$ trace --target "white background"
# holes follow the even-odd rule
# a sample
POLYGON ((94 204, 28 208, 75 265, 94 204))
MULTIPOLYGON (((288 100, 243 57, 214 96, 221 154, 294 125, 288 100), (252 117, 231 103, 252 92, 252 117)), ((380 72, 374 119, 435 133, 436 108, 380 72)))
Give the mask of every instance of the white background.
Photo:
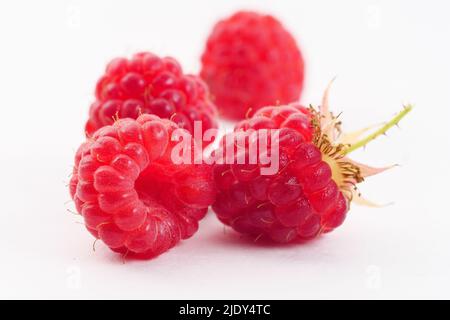
POLYGON ((1 1, 0 20, 0 298, 376 298, 450 298, 450 270, 449 149, 450 29, 448 1, 311 1, 148 1, 30 1, 1 1), (152 261, 122 261, 122 257, 112 254, 100 241, 92 251, 93 238, 83 229, 81 218, 66 211, 73 208, 67 187, 75 150, 83 139, 83 128, 96 81, 111 58, 144 50, 176 57, 188 72, 199 71, 199 59, 207 34, 215 21, 239 8, 256 9, 276 15, 296 36, 305 56, 307 69, 305 90, 301 102, 318 104, 328 80, 338 75, 331 97, 333 109, 343 113, 345 129, 354 129, 390 118, 408 101, 417 106, 402 124, 363 150, 354 153, 355 159, 377 165, 400 163, 401 167, 366 181, 361 190, 366 197, 382 203, 396 202, 382 210, 353 206, 345 224, 333 233, 302 246, 264 247, 243 241, 229 229, 225 230, 211 213, 203 222, 196 236, 152 261))

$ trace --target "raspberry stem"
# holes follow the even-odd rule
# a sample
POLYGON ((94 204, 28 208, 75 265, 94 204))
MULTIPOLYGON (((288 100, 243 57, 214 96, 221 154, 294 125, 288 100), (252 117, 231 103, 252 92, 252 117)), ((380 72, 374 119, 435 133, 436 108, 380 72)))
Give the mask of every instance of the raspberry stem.
POLYGON ((412 110, 412 105, 406 105, 403 110, 394 117, 377 131, 367 136, 361 140, 351 145, 346 149, 342 151, 341 155, 347 155, 352 152, 366 145, 371 141, 375 139, 379 136, 386 133, 389 129, 398 124, 402 118, 412 110))

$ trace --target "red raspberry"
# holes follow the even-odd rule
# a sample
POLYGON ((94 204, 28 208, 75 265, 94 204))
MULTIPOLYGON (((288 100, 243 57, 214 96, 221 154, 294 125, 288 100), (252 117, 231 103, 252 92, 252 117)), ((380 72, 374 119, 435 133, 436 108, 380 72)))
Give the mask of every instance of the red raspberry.
POLYGON ((117 58, 111 61, 106 68, 105 74, 98 80, 95 93, 96 101, 91 105, 88 122, 85 127, 87 134, 91 135, 98 129, 106 125, 112 124, 116 118, 131 118, 135 119, 141 114, 154 114, 162 118, 171 119, 180 127, 186 129, 192 133, 194 128, 194 121, 202 121, 203 132, 210 128, 217 128, 216 117, 217 113, 216 108, 209 98, 208 88, 201 79, 195 76, 183 74, 182 69, 178 62, 172 58, 160 58, 151 53, 145 52, 134 55, 131 59, 117 58))
POLYGON ((198 221, 204 217, 210 204, 214 201, 215 193, 211 166, 203 164, 175 164, 171 159, 172 150, 177 143, 170 139, 177 126, 171 121, 147 114, 134 119, 122 119, 100 129, 80 147, 76 154, 74 171, 70 184, 70 192, 78 211, 84 218, 86 227, 96 238, 100 239, 114 251, 140 258, 150 258, 162 253, 177 244, 180 240, 190 238, 198 230, 198 221))
POLYGON ((410 109, 409 107, 375 133, 357 143, 345 144, 337 142, 340 131, 340 123, 328 112, 327 95, 324 96, 324 106, 319 114, 314 108, 307 109, 298 105, 293 105, 261 108, 251 119, 243 121, 236 126, 233 140, 230 134, 222 139, 221 146, 213 155, 220 158, 221 154, 229 155, 225 149, 235 151, 231 156, 232 164, 216 164, 213 171, 218 191, 216 200, 212 207, 220 221, 241 233, 257 237, 263 236, 276 242, 285 243, 314 238, 322 233, 331 231, 343 223, 352 200, 363 202, 354 186, 368 176, 381 172, 387 168, 376 169, 355 162, 346 157, 348 153, 362 146, 397 123, 410 109), (257 151, 258 158, 255 164, 249 164, 251 143, 263 129, 272 129, 279 134, 268 141, 270 146, 277 139, 279 146, 279 170, 273 175, 262 175, 260 169, 268 166, 262 164, 261 156, 266 154, 265 148, 257 151), (245 156, 245 164, 238 164, 239 155, 245 156), (246 143, 238 144, 239 138, 246 143))
POLYGON ((294 38, 274 17, 251 12, 237 12, 227 19, 217 22, 207 42, 202 58, 202 65, 201 76, 209 86, 221 113, 228 118, 243 119, 250 109, 254 111, 264 106, 289 103, 298 100, 302 91, 304 74, 304 64, 302 56, 294 38))

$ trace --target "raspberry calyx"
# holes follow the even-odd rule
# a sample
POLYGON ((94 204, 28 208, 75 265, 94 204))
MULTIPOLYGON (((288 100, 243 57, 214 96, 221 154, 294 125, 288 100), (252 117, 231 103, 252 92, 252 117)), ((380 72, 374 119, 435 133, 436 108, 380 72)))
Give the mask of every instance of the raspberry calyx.
MULTIPOLYGON (((310 109, 312 116, 311 123, 314 129, 313 143, 318 147, 322 154, 323 160, 328 163, 331 169, 333 179, 350 201, 356 196, 360 199, 361 195, 357 192, 356 184, 363 182, 366 177, 372 176, 380 173, 395 166, 390 166, 382 168, 376 168, 351 160, 347 156, 356 150, 364 147, 369 143, 378 137, 385 134, 388 130, 397 125, 412 109, 412 105, 405 105, 402 111, 400 112, 374 132, 361 139, 356 140, 367 129, 358 130, 357 133, 342 134, 341 129, 341 124, 333 114, 327 111, 328 107, 326 102, 318 113, 312 106, 310 109), (325 128, 329 128, 327 133, 322 132, 321 123, 325 128)), ((328 101, 325 96, 324 101, 328 101)))
POLYGON ((332 171, 332 177, 346 197, 351 201, 355 197, 367 204, 371 202, 361 198, 361 194, 357 192, 356 184, 363 182, 366 177, 372 176, 380 173, 395 166, 389 166, 381 168, 376 168, 354 161, 347 157, 351 153, 360 148, 364 147, 369 143, 378 137, 385 134, 390 129, 398 124, 413 108, 410 104, 404 106, 403 110, 397 114, 389 121, 381 125, 379 129, 368 135, 360 139, 360 136, 371 128, 360 129, 352 133, 342 133, 341 128, 341 122, 329 111, 328 98, 329 90, 332 84, 331 82, 324 95, 322 105, 319 112, 310 105, 310 109, 312 116, 311 123, 314 130, 313 143, 318 147, 322 154, 323 160, 328 163, 332 171))

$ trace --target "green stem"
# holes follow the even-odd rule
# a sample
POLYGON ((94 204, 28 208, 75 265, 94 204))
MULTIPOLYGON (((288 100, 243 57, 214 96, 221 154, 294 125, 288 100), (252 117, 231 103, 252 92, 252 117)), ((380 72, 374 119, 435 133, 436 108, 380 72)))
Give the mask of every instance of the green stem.
POLYGON ((386 133, 389 129, 398 124, 401 119, 412 110, 412 105, 406 105, 403 110, 383 126, 380 129, 373 133, 367 136, 361 140, 353 144, 346 149, 342 151, 342 155, 347 155, 352 152, 366 145, 371 141, 375 139, 379 136, 386 133))

